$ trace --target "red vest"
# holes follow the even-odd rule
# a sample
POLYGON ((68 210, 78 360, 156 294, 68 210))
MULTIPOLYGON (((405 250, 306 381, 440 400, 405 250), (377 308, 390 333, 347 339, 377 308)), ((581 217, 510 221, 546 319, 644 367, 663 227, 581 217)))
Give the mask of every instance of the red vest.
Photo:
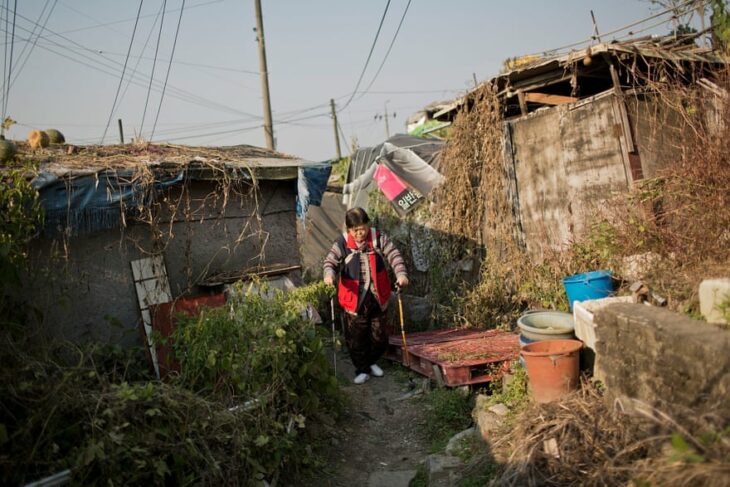
MULTIPOLYGON (((360 258, 357 244, 352 236, 348 233, 339 237, 338 242, 343 259, 343 263, 338 288, 338 300, 343 309, 350 313, 356 314, 360 305, 360 258)), ((390 282, 382 253, 379 246, 380 234, 375 228, 371 228, 370 235, 362 252, 367 254, 371 272, 371 279, 375 288, 375 297, 382 309, 386 307, 392 292, 390 282)))

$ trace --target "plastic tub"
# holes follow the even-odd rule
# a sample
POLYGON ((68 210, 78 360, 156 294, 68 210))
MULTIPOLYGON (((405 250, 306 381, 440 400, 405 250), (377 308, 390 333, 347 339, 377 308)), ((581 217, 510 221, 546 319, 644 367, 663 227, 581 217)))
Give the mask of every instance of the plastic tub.
POLYGON ((533 342, 558 339, 569 339, 574 338, 574 320, 572 314, 554 311, 542 311, 526 314, 520 317, 517 322, 522 337, 527 341, 533 342))
POLYGON ((604 298, 610 296, 613 290, 611 278, 612 273, 608 270, 598 270, 566 277, 563 279, 563 283, 571 311, 575 301, 581 301, 604 298))

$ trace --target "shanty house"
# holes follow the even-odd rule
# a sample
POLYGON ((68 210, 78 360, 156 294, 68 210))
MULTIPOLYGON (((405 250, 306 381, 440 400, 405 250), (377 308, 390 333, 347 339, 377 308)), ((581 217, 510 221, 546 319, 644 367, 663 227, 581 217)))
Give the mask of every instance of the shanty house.
POLYGON ((25 296, 37 311, 42 329, 57 337, 128 345, 141 342, 140 324, 150 325, 150 306, 186 296, 220 291, 223 284, 254 275, 284 274, 295 280, 299 277, 300 261, 297 245, 296 212, 299 175, 316 164, 279 153, 245 145, 217 148, 164 145, 127 146, 51 147, 36 155, 42 158, 39 175, 34 180, 46 214, 45 227, 32 246, 25 296))
MULTIPOLYGON (((692 108, 685 105, 691 100, 676 100, 669 104, 662 90, 675 82, 726 97, 712 80, 712 73, 726 61, 712 49, 695 45, 694 36, 668 36, 594 45, 586 50, 536 57, 490 80, 503 109, 504 161, 516 222, 522 230, 521 239, 533 256, 551 248, 556 249, 584 234, 592 216, 618 192, 625 192, 635 181, 656 176, 674 160, 673 153, 678 150, 687 134, 684 118, 692 108)), ((470 109, 475 99, 473 92, 455 102, 451 110, 470 109)))

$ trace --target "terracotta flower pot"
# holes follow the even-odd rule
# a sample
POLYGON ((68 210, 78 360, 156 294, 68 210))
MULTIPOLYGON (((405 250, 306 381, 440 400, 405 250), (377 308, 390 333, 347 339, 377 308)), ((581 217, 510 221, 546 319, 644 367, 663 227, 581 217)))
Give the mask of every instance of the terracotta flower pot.
POLYGON ((579 379, 579 352, 583 345, 580 340, 547 340, 528 344, 522 348, 521 354, 525 362, 530 383, 535 400, 540 403, 547 403, 558 399, 578 387, 579 379))

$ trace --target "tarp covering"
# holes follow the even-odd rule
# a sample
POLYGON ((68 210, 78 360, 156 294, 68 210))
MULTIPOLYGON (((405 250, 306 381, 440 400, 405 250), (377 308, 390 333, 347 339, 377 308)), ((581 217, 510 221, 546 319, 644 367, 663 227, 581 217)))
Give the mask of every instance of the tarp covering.
POLYGON ((421 201, 423 200, 423 196, 417 191, 410 188, 384 164, 376 164, 377 168, 375 172, 374 178, 380 190, 392 204, 397 213, 402 216, 408 212, 421 201))
MULTIPOLYGON (((374 178, 378 164, 386 167, 411 189, 425 196, 444 179, 437 170, 440 157, 440 152, 444 145, 443 141, 422 138, 399 134, 374 147, 360 149, 353 154, 348 174, 347 183, 343 190, 343 203, 349 208, 356 206, 367 206, 367 196, 374 186, 374 178)), ((400 210, 396 200, 392 200, 396 210, 400 210)))
MULTIPOLYGON (((155 175, 155 181, 151 184, 143 183, 134 169, 124 170, 115 169, 101 171, 87 175, 61 178, 49 172, 42 172, 32 180, 32 184, 38 190, 45 215, 44 233, 49 236, 58 233, 83 234, 119 227, 125 217, 138 213, 153 202, 158 191, 182 182, 185 178, 196 179, 196 172, 184 169, 155 175)), ((331 164, 323 163, 299 168, 297 204, 297 212, 302 218, 310 205, 320 205, 331 170, 331 164)))
POLYGON ((155 191, 174 185, 183 180, 184 171, 157 179, 151 186, 142 184, 134 175, 133 171, 110 170, 75 178, 59 178, 49 173, 42 173, 32 181, 33 186, 39 191, 40 201, 45 213, 45 234, 51 234, 68 230, 73 234, 82 234, 116 227, 120 225, 123 215, 136 211, 147 205, 153 200, 155 191))
POLYGON ((298 173, 297 215, 300 219, 304 219, 310 205, 320 206, 322 199, 332 168, 331 162, 321 163, 321 165, 299 168, 298 173))

